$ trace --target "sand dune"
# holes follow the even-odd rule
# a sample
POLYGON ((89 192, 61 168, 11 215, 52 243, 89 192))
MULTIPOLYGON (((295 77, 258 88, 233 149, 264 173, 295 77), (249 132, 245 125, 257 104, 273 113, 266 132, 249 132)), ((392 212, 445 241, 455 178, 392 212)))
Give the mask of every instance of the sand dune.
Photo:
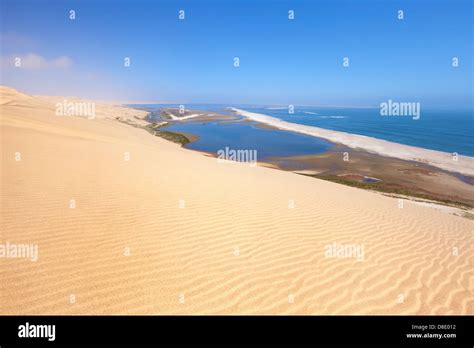
POLYGON ((54 115, 54 98, 31 97, 7 88, 1 88, 1 242, 36 244, 39 250, 38 261, 15 258, 0 258, 0 314, 372 314, 474 314, 473 221, 405 201, 403 208, 398 208, 398 200, 374 193, 273 169, 239 163, 222 163, 151 135, 145 131, 119 122, 113 118, 143 119, 143 112, 116 106, 98 105, 96 119, 54 115), (354 257, 328 257, 327 246, 334 244, 363 246, 363 258, 359 261, 354 257))
MULTIPOLYGON (((356 149, 362 149, 366 151, 384 156, 388 156, 400 159, 420 162, 429 164, 448 171, 470 175, 474 175, 474 157, 458 155, 456 161, 453 160, 453 154, 396 143, 367 136, 325 129, 317 127, 284 121, 280 119, 262 114, 250 112, 235 108, 230 108, 235 112, 250 119, 281 129, 309 135, 326 139, 356 149)), ((342 116, 326 116, 334 118, 345 118, 342 116)))

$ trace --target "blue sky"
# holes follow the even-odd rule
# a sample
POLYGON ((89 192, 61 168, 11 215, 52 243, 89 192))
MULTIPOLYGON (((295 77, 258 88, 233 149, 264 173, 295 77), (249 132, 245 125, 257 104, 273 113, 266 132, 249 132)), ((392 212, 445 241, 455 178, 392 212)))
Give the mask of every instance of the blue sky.
POLYGON ((2 83, 33 94, 76 95, 90 98, 185 103, 336 105, 372 106, 388 99, 419 102, 435 106, 472 106, 473 92, 473 2, 469 0, 397 1, 366 0, 340 1, 281 1, 171 0, 167 1, 123 0, 83 0, 77 1, 1 0, 1 27, 2 83), (14 57, 24 57, 26 66, 18 69, 12 66, 14 57), (452 57, 459 57, 459 68, 452 68, 452 57), (131 67, 123 67, 124 57, 131 57, 131 67), (233 67, 233 57, 240 57, 240 68, 233 67), (76 20, 69 20, 70 9, 76 10, 76 20), (289 9, 295 10, 295 20, 288 20, 289 9), (185 10, 185 20, 179 20, 177 12, 185 10), (350 65, 345 69, 342 64, 344 57, 348 57, 350 65), (397 12, 404 10, 404 20, 397 20, 397 12))

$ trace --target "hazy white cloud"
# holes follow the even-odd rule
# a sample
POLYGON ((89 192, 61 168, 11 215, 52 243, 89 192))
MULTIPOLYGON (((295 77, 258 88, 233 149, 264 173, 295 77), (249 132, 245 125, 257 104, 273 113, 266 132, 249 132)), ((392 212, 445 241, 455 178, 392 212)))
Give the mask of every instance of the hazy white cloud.
POLYGON ((37 54, 33 53, 29 53, 25 55, 12 55, 8 57, 2 57, 1 59, 3 68, 20 68, 32 70, 49 69, 63 69, 67 68, 73 64, 72 59, 66 56, 60 56, 55 58, 49 59, 37 54))
POLYGON ((61 56, 52 60, 49 64, 54 67, 62 68, 66 68, 72 65, 73 63, 72 59, 66 56, 61 56))

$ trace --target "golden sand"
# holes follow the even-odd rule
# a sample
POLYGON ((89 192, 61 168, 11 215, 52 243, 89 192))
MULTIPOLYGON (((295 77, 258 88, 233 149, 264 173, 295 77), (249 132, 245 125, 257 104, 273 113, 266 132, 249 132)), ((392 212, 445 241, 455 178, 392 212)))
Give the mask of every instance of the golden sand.
POLYGON ((96 104, 96 119, 55 115, 55 98, 28 96, 3 86, 0 99, 1 129, 1 206, 0 243, 22 243, 38 245, 38 260, 0 257, 0 314, 382 314, 474 314, 474 256, 473 241, 474 221, 404 201, 400 209, 398 200, 370 192, 274 169, 238 163, 218 163, 216 159, 182 148, 139 129, 117 121, 116 117, 140 123, 145 112, 117 106, 96 104), (335 244, 363 246, 363 257, 328 257, 327 247, 335 244))

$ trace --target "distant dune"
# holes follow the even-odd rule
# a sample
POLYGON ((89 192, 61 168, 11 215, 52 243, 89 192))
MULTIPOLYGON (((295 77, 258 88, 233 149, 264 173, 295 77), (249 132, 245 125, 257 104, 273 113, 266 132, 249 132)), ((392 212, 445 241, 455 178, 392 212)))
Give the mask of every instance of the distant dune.
POLYGON ((473 221, 405 201, 401 209, 398 200, 378 194, 274 169, 237 163, 220 163, 215 159, 180 147, 125 123, 144 124, 145 111, 104 104, 95 104, 96 117, 58 116, 56 106, 64 97, 32 97, 6 87, 0 87, 1 143, 1 197, 0 244, 13 243, 38 245, 38 260, 0 257, 1 314, 474 314, 474 276, 473 221), (338 253, 338 247, 355 246, 354 254, 338 253))

